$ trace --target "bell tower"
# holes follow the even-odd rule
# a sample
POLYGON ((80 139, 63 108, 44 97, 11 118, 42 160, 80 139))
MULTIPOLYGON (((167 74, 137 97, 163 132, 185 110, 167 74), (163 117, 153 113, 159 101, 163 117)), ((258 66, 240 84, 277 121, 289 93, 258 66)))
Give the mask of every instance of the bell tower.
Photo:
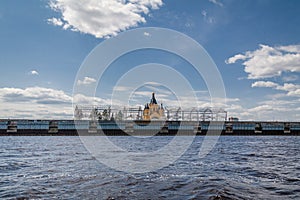
POLYGON ((156 98, 155 97, 155 93, 153 91, 152 96, 152 98, 150 102, 150 104, 157 104, 156 98))

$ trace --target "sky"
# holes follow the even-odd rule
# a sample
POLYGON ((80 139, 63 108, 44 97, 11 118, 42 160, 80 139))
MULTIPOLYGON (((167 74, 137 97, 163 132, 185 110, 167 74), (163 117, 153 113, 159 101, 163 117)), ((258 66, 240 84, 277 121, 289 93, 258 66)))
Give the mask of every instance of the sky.
MULTIPOLYGON (((1 0, 0 5, 0 68, 0 118, 61 119, 70 119, 73 115, 72 103, 76 97, 78 102, 87 105, 92 104, 107 105, 112 102, 116 105, 127 105, 134 106, 143 105, 150 100, 152 91, 156 93, 158 101, 169 107, 179 106, 188 109, 196 105, 191 105, 191 93, 182 88, 168 69, 174 69, 192 85, 193 90, 196 94, 198 107, 220 107, 226 110, 229 116, 237 117, 242 120, 299 121, 300 113, 300 1, 296 0, 169 0, 79 0, 75 1, 65 0, 1 0), (216 65, 222 79, 226 95, 226 103, 211 103, 211 93, 206 84, 205 78, 196 76, 192 65, 182 58, 169 52, 151 49, 147 49, 131 52, 116 59, 99 80, 92 75, 78 76, 81 67, 92 50, 103 43, 119 37, 128 31, 147 27, 157 27, 169 29, 182 33, 196 41, 204 48, 216 65), (145 80, 144 85, 125 84, 126 75, 133 68, 140 74, 136 79, 145 80), (81 95, 75 97, 73 88, 91 86, 96 87, 95 97, 81 95), (146 64, 158 63, 167 66, 164 71, 146 64), (158 77, 165 80, 169 85, 158 84, 158 77), (133 67, 144 65, 144 74, 133 67), (126 93, 129 97, 122 96, 122 92, 126 93), (119 98, 112 99, 112 94, 119 98), (185 91, 180 93, 175 91, 185 91)), ((151 37, 150 33, 144 31, 144 38, 151 37)))

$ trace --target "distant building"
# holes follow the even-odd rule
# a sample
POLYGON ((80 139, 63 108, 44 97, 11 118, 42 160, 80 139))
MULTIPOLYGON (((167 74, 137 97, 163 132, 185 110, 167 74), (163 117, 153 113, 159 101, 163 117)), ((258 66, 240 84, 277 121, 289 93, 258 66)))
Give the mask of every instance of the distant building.
POLYGON ((163 119, 165 119, 164 109, 162 103, 160 106, 158 105, 155 97, 155 93, 152 93, 152 97, 149 104, 147 103, 143 111, 143 120, 163 119))
POLYGON ((235 122, 239 121, 239 118, 235 117, 229 117, 229 119, 227 120, 234 122, 235 122))

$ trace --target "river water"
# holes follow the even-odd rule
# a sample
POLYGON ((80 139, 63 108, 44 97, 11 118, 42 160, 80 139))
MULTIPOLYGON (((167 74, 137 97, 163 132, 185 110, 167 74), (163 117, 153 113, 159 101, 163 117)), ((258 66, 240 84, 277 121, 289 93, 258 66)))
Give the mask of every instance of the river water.
MULTIPOLYGON (((175 162, 164 168, 151 172, 135 174, 114 170, 101 163, 86 150, 79 137, 56 137, 52 136, 34 137, 0 137, 0 199, 128 199, 300 199, 300 137, 270 136, 246 136, 242 137, 236 136, 223 136, 219 138, 218 142, 211 152, 204 158, 199 158, 198 153, 203 137, 197 137, 184 155, 175 162)), ((147 140, 140 140, 139 147, 146 143, 151 146, 164 145, 173 137, 162 137, 158 136, 147 140)), ((111 137, 112 141, 132 146, 133 137, 111 137)))

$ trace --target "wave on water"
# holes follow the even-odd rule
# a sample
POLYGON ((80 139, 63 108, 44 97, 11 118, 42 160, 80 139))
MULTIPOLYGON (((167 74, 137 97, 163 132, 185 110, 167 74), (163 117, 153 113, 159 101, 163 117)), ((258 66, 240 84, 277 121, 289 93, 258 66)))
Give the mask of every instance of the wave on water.
MULTIPOLYGON (((153 172, 138 174, 131 174, 113 170, 100 163, 86 150, 78 137, 1 137, 0 162, 0 199, 53 199, 57 198, 66 199, 300 199, 300 141, 298 137, 289 136, 247 137, 235 137, 221 137, 214 149, 205 158, 199 159, 198 153, 203 137, 196 137, 195 141, 183 156, 175 162, 166 167, 153 172)), ((156 148, 170 141, 170 137, 155 137, 148 140, 142 139, 136 147, 141 149, 144 141, 146 148, 156 148)), ((110 141, 122 143, 124 148, 128 147, 135 150, 132 142, 138 144, 137 140, 132 140, 128 137, 113 137, 110 141)), ((143 147, 143 151, 148 150, 143 147)))

